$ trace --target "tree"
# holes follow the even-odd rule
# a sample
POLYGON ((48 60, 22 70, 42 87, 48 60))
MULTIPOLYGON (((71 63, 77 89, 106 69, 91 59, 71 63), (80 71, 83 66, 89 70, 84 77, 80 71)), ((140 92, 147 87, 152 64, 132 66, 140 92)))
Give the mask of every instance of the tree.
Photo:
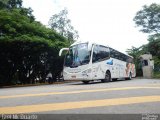
POLYGON ((32 13, 34 11, 29 7, 30 8, 26 8, 22 7, 22 5, 23 1, 21 0, 0 0, 0 9, 7 9, 8 10, 19 9, 21 14, 29 17, 31 21, 34 21, 35 19, 32 13))
POLYGON ((154 68, 156 69, 154 69, 157 73, 157 70, 160 74, 160 34, 159 36, 155 35, 157 36, 151 35, 153 36, 150 36, 148 40, 149 40, 148 47, 149 52, 153 55, 154 63, 154 68))
POLYGON ((0 0, 0 9, 6 8, 7 6, 7 2, 9 1, 5 0, 0 0))
POLYGON ((159 35, 157 34, 155 35, 153 35, 149 37, 148 41, 149 41, 148 45, 148 49, 150 53, 154 56, 157 56, 160 60, 160 33, 159 35))
POLYGON ((67 14, 68 16, 68 11, 69 10, 65 9, 59 12, 59 13, 52 16, 49 21, 49 27, 50 25, 52 29, 55 30, 63 36, 65 37, 72 42, 79 37, 78 33, 79 32, 73 29, 75 28, 71 25, 71 21, 72 20, 68 19, 67 14))
MULTIPOLYGON (((141 27, 140 31, 145 32, 143 33, 148 33, 150 34, 148 39, 149 43, 144 46, 142 46, 142 49, 139 49, 139 54, 133 54, 137 57, 140 54, 148 53, 148 52, 152 54, 153 56, 154 61, 155 65, 155 69, 159 71, 160 71, 160 5, 154 3, 152 4, 148 6, 147 5, 143 6, 143 9, 137 12, 136 17, 135 15, 134 19, 133 19, 138 27, 141 27)), ((135 50, 131 50, 131 53, 135 52, 133 51, 135 50)))
POLYGON ((8 0, 8 4, 10 8, 21 8, 22 6, 22 0, 8 0))
POLYGON ((51 71, 53 74, 57 72, 57 70, 62 70, 62 68, 63 62, 59 60, 58 53, 60 48, 64 47, 69 45, 69 42, 62 36, 49 28, 47 28, 39 22, 38 22, 31 18, 33 17, 31 9, 19 7, 5 7, 10 5, 10 3, 0 0, 0 2, 4 2, 4 6, 0 8, 0 85, 12 84, 18 82, 25 84, 26 83, 34 83, 36 78, 39 78, 39 81, 43 82, 45 79, 47 72, 47 71, 51 71), (57 64, 58 63, 61 65, 57 66, 57 64))
POLYGON ((160 5, 154 3, 149 6, 145 5, 144 7, 143 5, 143 9, 137 12, 136 17, 135 15, 134 20, 137 26, 141 27, 141 31, 145 33, 151 33, 155 34, 160 33, 160 5))
POLYGON ((148 45, 143 45, 137 48, 132 46, 132 48, 131 49, 127 49, 127 51, 126 52, 134 58, 134 60, 136 71, 136 75, 138 76, 142 76, 142 67, 140 59, 140 55, 144 54, 148 52, 148 45))
POLYGON ((8 8, 8 9, 11 8, 9 9, 16 8, 21 8, 22 6, 22 2, 24 1, 20 0, 0 0, 0 7, 1 9, 8 8))

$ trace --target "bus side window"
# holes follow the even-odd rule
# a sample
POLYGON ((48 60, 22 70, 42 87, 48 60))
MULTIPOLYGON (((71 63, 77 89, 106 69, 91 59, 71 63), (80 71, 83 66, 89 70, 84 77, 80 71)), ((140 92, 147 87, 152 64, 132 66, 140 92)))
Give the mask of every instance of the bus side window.
POLYGON ((116 58, 115 55, 116 57, 115 53, 116 51, 114 49, 110 48, 110 57, 115 58, 116 58))
POLYGON ((95 62, 104 60, 109 58, 109 48, 99 45, 95 45, 93 51, 93 57, 92 62, 94 63, 95 62))
POLYGON ((101 60, 108 59, 109 57, 109 49, 108 48, 103 46, 99 46, 99 55, 101 60))
POLYGON ((128 56, 126 62, 131 63, 133 63, 133 58, 129 57, 128 56))
POLYGON ((97 45, 95 45, 93 51, 93 56, 92 61, 93 63, 98 61, 98 50, 97 45))

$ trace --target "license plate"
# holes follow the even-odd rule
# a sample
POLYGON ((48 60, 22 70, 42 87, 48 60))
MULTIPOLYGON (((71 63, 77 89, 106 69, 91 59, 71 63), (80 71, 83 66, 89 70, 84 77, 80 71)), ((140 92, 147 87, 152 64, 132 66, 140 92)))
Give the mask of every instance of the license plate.
POLYGON ((72 78, 76 78, 76 76, 71 76, 72 78))

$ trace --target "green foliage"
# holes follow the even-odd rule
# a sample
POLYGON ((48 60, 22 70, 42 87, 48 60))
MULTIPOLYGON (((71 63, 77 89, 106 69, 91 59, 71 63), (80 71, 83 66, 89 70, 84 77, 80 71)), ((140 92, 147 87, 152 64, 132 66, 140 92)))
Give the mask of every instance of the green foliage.
POLYGON ((19 83, 19 82, 24 84, 27 83, 35 83, 35 81, 38 77, 40 82, 44 82, 47 73, 50 71, 52 72, 54 77, 55 77, 59 74, 62 69, 63 63, 63 58, 58 57, 58 53, 60 49, 61 48, 69 45, 69 42, 64 37, 52 30, 48 28, 47 28, 39 22, 35 21, 31 8, 22 8, 21 3, 22 5, 22 0, 10 0, 6 1, 0 0, 0 3, 4 3, 0 6, 0 63, 0 85, 13 84, 19 83))
POLYGON ((144 54, 145 53, 147 48, 146 45, 144 45, 138 48, 132 46, 132 48, 127 50, 126 52, 134 58, 134 61, 136 69, 136 75, 138 76, 142 76, 143 75, 142 70, 142 65, 140 59, 140 55, 144 54))
POLYGON ((22 6, 22 0, 0 0, 0 9, 8 9, 17 8, 21 8, 22 6))
POLYGON ((7 8, 7 2, 9 1, 5 0, 0 0, 0 9, 7 8))
POLYGON ((136 16, 135 16, 134 20, 136 24, 136 25, 141 27, 141 31, 145 33, 160 33, 160 5, 154 3, 149 6, 143 6, 143 9, 137 12, 136 16))
POLYGON ((160 75, 160 60, 159 56, 155 56, 153 57, 154 61, 154 72, 158 74, 159 73, 160 75))
POLYGON ((156 73, 156 77, 159 71, 159 75, 160 73, 160 34, 156 34, 151 36, 150 36, 148 40, 149 40, 148 47, 149 52, 153 55, 154 63, 154 70, 156 73))
POLYGON ((53 15, 50 19, 49 24, 53 30, 55 30, 63 36, 67 38, 71 43, 77 38, 79 37, 78 33, 79 32, 73 29, 75 28, 71 25, 71 21, 72 20, 68 19, 67 14, 68 16, 68 11, 69 10, 65 9, 61 11, 60 12, 60 13, 53 15))
POLYGON ((22 0, 8 0, 8 4, 10 8, 21 8, 22 6, 22 0))
POLYGON ((155 34, 157 35, 149 36, 151 37, 147 40, 149 40, 148 47, 149 51, 152 55, 157 56, 160 58, 160 34, 155 34))
POLYGON ((153 76, 155 78, 160 78, 160 72, 158 71, 154 71, 153 76))
POLYGON ((159 71, 160 73, 160 54, 159 56, 160 50, 160 43, 159 39, 154 39, 154 41, 152 37, 152 41, 150 37, 149 42, 149 43, 145 45, 142 45, 142 46, 138 48, 134 47, 131 48, 133 49, 128 49, 126 52, 130 55, 134 57, 134 62, 136 66, 137 76, 142 76, 142 67, 140 59, 140 55, 148 53, 151 53, 153 55, 154 65, 154 71, 157 72, 159 71))
POLYGON ((140 66, 139 56, 146 53, 151 53, 153 55, 154 65, 154 76, 159 77, 160 79, 160 5, 154 3, 148 6, 144 5, 142 10, 138 11, 134 19, 135 22, 138 27, 141 27, 141 31, 145 33, 149 33, 151 34, 148 39, 149 43, 138 48, 130 49, 127 52, 135 58, 135 62, 137 71, 139 72, 139 67, 137 66, 140 66))

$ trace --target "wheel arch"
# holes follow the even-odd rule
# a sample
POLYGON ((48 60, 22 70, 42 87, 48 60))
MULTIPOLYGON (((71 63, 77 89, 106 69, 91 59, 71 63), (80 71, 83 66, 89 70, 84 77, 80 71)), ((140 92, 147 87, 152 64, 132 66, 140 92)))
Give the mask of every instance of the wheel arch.
POLYGON ((111 71, 108 69, 107 69, 104 75, 104 79, 105 78, 106 73, 109 73, 111 78, 112 78, 111 71))

